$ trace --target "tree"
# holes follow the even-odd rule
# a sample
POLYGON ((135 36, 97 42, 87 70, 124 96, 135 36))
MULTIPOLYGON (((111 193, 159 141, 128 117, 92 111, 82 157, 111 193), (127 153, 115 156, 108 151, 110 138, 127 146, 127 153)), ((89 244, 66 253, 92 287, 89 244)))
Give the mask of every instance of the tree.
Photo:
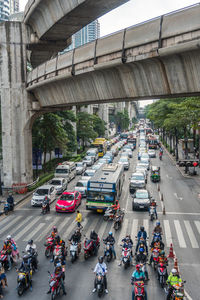
POLYGON ((99 116, 95 115, 92 115, 93 121, 93 130, 97 133, 99 137, 103 137, 105 136, 106 126, 106 122, 102 120, 99 116))
POLYGON ((128 112, 125 108, 123 112, 117 112, 117 114, 115 118, 115 122, 117 126, 118 129, 122 131, 127 130, 129 127, 130 121, 129 117, 128 112))
POLYGON ((82 141, 83 149, 85 149, 85 143, 91 140, 93 140, 99 135, 94 131, 93 126, 93 115, 91 115, 86 112, 80 112, 78 113, 77 114, 77 138, 82 141))

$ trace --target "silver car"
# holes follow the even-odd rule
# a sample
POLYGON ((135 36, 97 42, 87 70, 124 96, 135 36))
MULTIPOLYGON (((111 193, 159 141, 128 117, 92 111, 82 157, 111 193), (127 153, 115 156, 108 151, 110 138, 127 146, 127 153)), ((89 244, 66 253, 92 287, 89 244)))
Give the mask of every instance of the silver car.
POLYGON ((128 170, 130 166, 130 163, 128 158, 126 157, 121 157, 118 162, 119 164, 123 165, 125 170, 128 170))
POLYGON ((88 180, 82 180, 82 179, 78 181, 75 187, 75 191, 77 191, 81 193, 82 197, 86 197, 87 186, 88 180))
POLYGON ((67 180, 66 178, 62 178, 56 177, 49 181, 49 184, 54 186, 55 190, 56 190, 56 194, 61 194, 66 190, 67 186, 67 180))
POLYGON ((91 169, 93 168, 88 169, 90 168, 86 169, 86 170, 83 175, 83 176, 87 176, 91 177, 95 174, 96 170, 91 169))
POLYGON ((94 163, 94 157, 90 156, 86 156, 83 160, 83 164, 84 163, 88 166, 92 166, 94 163))
POLYGON ((131 177, 130 178, 130 182, 129 187, 130 193, 134 192, 137 190, 135 189, 141 188, 145 188, 145 186, 146 186, 144 173, 140 172, 141 173, 137 172, 136 173, 132 173, 131 177))
POLYGON ((87 168, 86 163, 82 162, 77 162, 76 165, 76 173, 77 175, 81 175, 86 169, 87 168))
POLYGON ((50 201, 50 203, 54 201, 55 201, 56 197, 56 189, 51 185, 44 185, 40 187, 33 193, 33 195, 31 201, 31 205, 34 206, 42 206, 42 203, 46 195, 50 201))
POLYGON ((149 149, 151 150, 148 150, 148 154, 150 158, 156 158, 156 151, 152 149, 153 150, 149 149))
POLYGON ((137 190, 133 197, 132 206, 132 210, 141 209, 148 210, 150 205, 150 195, 148 191, 144 189, 140 189, 138 190, 137 190))

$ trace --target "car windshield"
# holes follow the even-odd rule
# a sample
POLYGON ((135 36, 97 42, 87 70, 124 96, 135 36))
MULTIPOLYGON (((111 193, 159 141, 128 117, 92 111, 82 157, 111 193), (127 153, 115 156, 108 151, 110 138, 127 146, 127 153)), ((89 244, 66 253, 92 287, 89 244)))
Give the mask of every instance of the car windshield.
POLYGON ((136 198, 141 199, 147 199, 148 197, 148 192, 146 191, 137 191, 136 194, 136 198))
POLYGON ((86 181, 84 182, 77 182, 76 187, 86 187, 87 186, 87 182, 86 181))
POLYGON ((89 152, 88 151, 87 156, 95 156, 95 152, 89 152))
POLYGON ((74 194, 62 194, 60 198, 60 200, 69 201, 73 201, 74 199, 74 194))
POLYGON ((128 162, 127 158, 120 158, 119 162, 128 162))
POLYGON ((131 180, 144 180, 144 176, 142 175, 133 175, 131 178, 131 180))
POLYGON ((49 183, 52 185, 61 185, 61 181, 59 180, 53 180, 49 183))
POLYGON ((149 157, 147 153, 143 153, 142 156, 142 158, 144 158, 148 159, 149 157))
POLYGON ((83 163, 81 162, 79 162, 75 165, 78 167, 83 167, 83 163))
POLYGON ((67 174, 68 173, 68 169, 56 169, 55 173, 56 172, 58 174, 67 174))
POLYGON ((91 160, 91 157, 90 156, 86 156, 85 159, 86 160, 91 160))
POLYGON ((98 164, 99 165, 93 165, 92 168, 93 170, 97 170, 102 166, 98 164))
POLYGON ((83 176, 93 176, 95 172, 95 170, 89 170, 91 171, 86 171, 83 176))
POLYGON ((48 195, 48 189, 38 189, 35 193, 35 195, 43 196, 48 195))

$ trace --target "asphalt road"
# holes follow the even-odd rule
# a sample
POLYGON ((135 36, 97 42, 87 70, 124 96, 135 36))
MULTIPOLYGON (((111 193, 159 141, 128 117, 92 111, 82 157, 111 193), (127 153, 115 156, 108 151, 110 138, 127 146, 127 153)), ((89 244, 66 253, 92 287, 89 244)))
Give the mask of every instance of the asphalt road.
MULTIPOLYGON (((151 183, 149 179, 147 186, 153 197, 157 199, 159 217, 164 233, 163 240, 166 246, 165 250, 168 254, 170 242, 172 241, 174 246, 182 276, 187 281, 185 288, 190 297, 187 299, 199 300, 199 281, 198 279, 200 263, 199 249, 200 243, 200 200, 198 196, 199 187, 193 179, 184 179, 165 153, 161 162, 157 159, 151 159, 152 165, 161 165, 161 191, 164 196, 164 200, 166 211, 166 215, 162 215, 162 208, 157 189, 157 184, 151 183)), ((5 237, 10 233, 17 242, 20 252, 24 249, 28 240, 33 238, 37 246, 39 257, 39 271, 33 277, 33 292, 27 291, 22 297, 23 299, 42 300, 50 299, 50 295, 45 294, 48 288, 48 270, 53 272, 53 265, 44 255, 44 245, 45 238, 51 231, 52 226, 56 225, 62 238, 67 241, 76 226, 75 221, 75 214, 56 214, 54 207, 54 202, 51 207, 51 215, 41 216, 41 208, 32 208, 30 204, 30 198, 19 205, 13 214, 0 218, 0 238, 1 246, 5 237)), ((131 198, 128 187, 130 174, 134 171, 135 166, 137 163, 137 153, 135 150, 129 171, 125 171, 126 180, 125 181, 121 198, 121 206, 126 210, 123 226, 118 232, 114 233, 116 244, 117 260, 113 261, 108 264, 108 286, 109 294, 104 296, 107 299, 122 299, 126 300, 131 299, 131 289, 130 280, 134 267, 125 270, 118 266, 121 250, 119 245, 122 237, 129 232, 133 239, 140 226, 144 225, 151 239, 152 232, 155 222, 151 223, 147 212, 132 211, 131 198)), ((91 258, 87 261, 84 261, 83 252, 77 261, 72 265, 70 261, 69 256, 67 256, 65 285, 66 283, 67 296, 60 297, 63 299, 77 299, 90 300, 98 298, 96 294, 92 294, 94 275, 92 270, 97 262, 97 257, 91 258)), ((83 199, 80 208, 84 217, 84 228, 83 233, 88 236, 92 228, 95 229, 99 234, 101 238, 105 238, 110 230, 112 230, 112 222, 104 222, 101 214, 85 211, 85 199, 83 199)), ((148 268, 150 280, 147 285, 148 299, 165 299, 165 294, 158 284, 154 272, 150 267, 148 268)), ((17 276, 14 267, 7 275, 9 288, 4 291, 5 299, 18 299, 16 288, 17 284, 16 280, 17 276)), ((70 183, 69 189, 73 188, 80 175, 70 183)), ((98 253, 103 254, 103 242, 98 253)), ((169 269, 174 265, 171 262, 169 269)))

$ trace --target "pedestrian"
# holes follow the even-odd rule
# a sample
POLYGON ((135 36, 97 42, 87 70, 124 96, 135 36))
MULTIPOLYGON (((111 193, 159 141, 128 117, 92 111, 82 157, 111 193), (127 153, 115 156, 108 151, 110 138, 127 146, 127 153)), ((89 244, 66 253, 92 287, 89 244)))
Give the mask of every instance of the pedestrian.
POLYGON ((78 228, 82 229, 84 227, 81 225, 82 219, 82 215, 79 210, 77 210, 77 214, 76 219, 78 228))

